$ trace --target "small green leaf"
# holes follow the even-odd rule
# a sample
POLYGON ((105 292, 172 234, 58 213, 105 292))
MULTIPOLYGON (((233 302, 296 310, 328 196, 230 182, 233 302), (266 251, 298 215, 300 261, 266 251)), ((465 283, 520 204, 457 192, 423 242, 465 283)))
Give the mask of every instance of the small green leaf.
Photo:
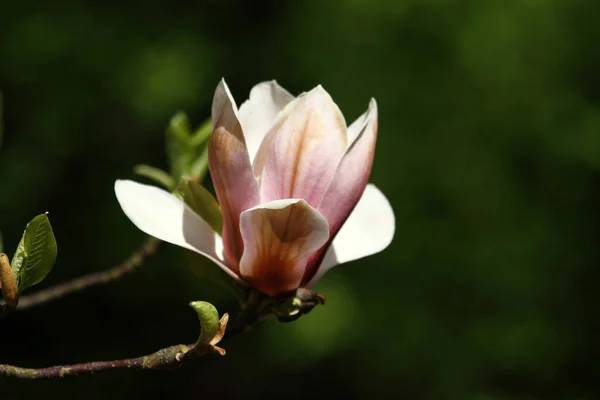
POLYGON ((191 138, 190 143, 193 147, 197 147, 203 145, 210 137, 212 133, 212 122, 210 118, 202 124, 194 133, 191 138))
POLYGON ((161 185, 167 189, 171 191, 174 187, 174 180, 169 174, 162 170, 148 165, 141 164, 134 167, 134 173, 149 179, 161 185))
POLYGON ((183 177, 185 179, 192 178, 200 183, 207 173, 207 140, 210 136, 212 132, 212 125, 210 120, 202 124, 192 135, 189 120, 185 113, 179 111, 170 121, 169 125, 166 132, 166 148, 169 161, 171 176, 176 186, 183 177))
POLYGON ((168 134, 173 136, 177 138, 184 143, 189 142, 191 129, 189 120, 187 116, 184 112, 180 111, 173 116, 170 121, 168 128, 168 134))
POLYGON ((181 199, 206 222, 212 227, 214 231, 220 234, 222 230, 222 221, 221 208, 213 196, 201 185, 184 179, 179 185, 174 194, 181 199))
POLYGON ((196 346, 200 347, 202 345, 210 344, 210 343, 216 335, 219 328, 219 315, 217 310, 211 303, 201 301, 190 302, 190 306, 195 310, 198 315, 201 327, 201 331, 196 346))
POLYGON ((188 167, 191 162, 193 155, 193 149, 190 143, 190 125, 186 114, 182 112, 178 112, 175 116, 172 117, 166 131, 166 149, 169 160, 172 179, 178 183, 182 176, 187 173, 188 167))
POLYGON ((195 162, 191 165, 189 174, 192 178, 193 176, 197 182, 203 182, 204 179, 208 171, 208 144, 203 149, 202 153, 198 156, 195 162))
POLYGON ((16 280, 19 293, 40 282, 46 277, 51 270, 55 262, 57 255, 57 244, 50 223, 46 214, 41 214, 30 221, 26 228, 22 238, 14 255, 11 264, 12 270, 16 280))

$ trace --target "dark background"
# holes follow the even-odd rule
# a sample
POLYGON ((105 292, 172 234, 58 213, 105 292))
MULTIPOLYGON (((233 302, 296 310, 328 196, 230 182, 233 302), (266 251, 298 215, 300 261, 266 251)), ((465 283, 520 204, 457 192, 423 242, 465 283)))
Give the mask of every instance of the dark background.
MULTIPOLYGON (((600 210, 600 2, 535 0, 490 1, 209 1, 49 2, 0 0, 0 87, 5 99, 5 133, 0 153, 0 224, 7 252, 11 255, 28 220, 48 210, 59 245, 59 259, 48 279, 31 291, 105 268, 126 258, 145 238, 121 212, 113 193, 114 179, 131 177, 134 164, 146 163, 165 168, 164 128, 177 110, 185 110, 196 126, 208 118, 213 91, 221 77, 225 77, 239 105, 257 81, 275 79, 295 94, 322 83, 351 122, 365 110, 370 97, 376 97, 380 109, 379 139, 372 180, 385 192, 395 209, 398 230, 391 246, 382 253, 332 270, 316 288, 328 297, 328 303, 292 325, 268 321, 249 333, 222 343, 229 355, 205 357, 196 367, 175 371, 122 371, 56 381, 24 382, 0 379, 0 396, 3 400, 51 398, 118 399, 290 398, 303 399, 319 397, 495 400, 518 399, 598 399, 598 302, 600 210)), ((133 276, 0 320, 0 363, 40 366, 139 356, 169 345, 195 341, 198 320, 186 304, 191 300, 210 300, 222 311, 236 311, 235 300, 212 284, 196 278, 185 265, 183 250, 170 246, 133 276)))

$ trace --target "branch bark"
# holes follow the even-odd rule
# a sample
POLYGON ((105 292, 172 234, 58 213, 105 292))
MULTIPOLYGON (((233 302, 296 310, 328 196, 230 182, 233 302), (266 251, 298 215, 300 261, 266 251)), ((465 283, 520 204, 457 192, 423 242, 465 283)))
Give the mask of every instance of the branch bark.
MULTIPOLYGON (((141 357, 109 361, 98 361, 78 364, 36 368, 26 368, 5 364, 0 364, 0 377, 4 376, 19 379, 29 380, 52 379, 103 372, 114 370, 125 369, 143 370, 173 368, 189 364, 201 356, 211 353, 225 355, 225 351, 216 345, 222 338, 234 336, 247 330, 244 322, 237 322, 237 328, 227 330, 224 335, 220 333, 209 343, 203 343, 196 345, 176 345, 161 349, 151 354, 141 357)), ((228 318, 225 314, 220 321, 220 329, 225 329, 228 318)))
POLYGON ((146 356, 135 358, 110 361, 103 361, 78 364, 32 369, 34 368, 24 368, 8 365, 0 365, 0 376, 4 376, 30 380, 39 379, 62 378, 68 376, 74 376, 84 374, 92 374, 97 372, 120 369, 149 369, 162 368, 175 365, 180 364, 184 361, 184 355, 190 351, 193 351, 194 346, 180 345, 165 348, 146 356))

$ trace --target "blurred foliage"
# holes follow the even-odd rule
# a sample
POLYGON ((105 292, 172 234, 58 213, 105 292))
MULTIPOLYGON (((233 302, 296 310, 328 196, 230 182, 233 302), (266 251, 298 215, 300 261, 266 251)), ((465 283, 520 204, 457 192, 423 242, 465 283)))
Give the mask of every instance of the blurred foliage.
MULTIPOLYGON (((63 398, 114 399, 194 399, 217 395, 226 398, 269 396, 298 400, 332 393, 341 398, 377 398, 504 400, 509 399, 598 399, 597 356, 600 245, 600 54, 598 50, 600 3, 579 1, 420 1, 284 1, 43 2, 0 2, 0 89, 3 93, 5 128, 0 157, 0 225, 7 248, 15 248, 23 226, 33 214, 49 210, 61 252, 54 271, 40 287, 107 267, 126 257, 144 239, 118 208, 112 189, 115 178, 132 177, 132 167, 140 162, 166 169, 163 128, 176 111, 184 109, 195 127, 209 116, 211 97, 220 77, 226 77, 239 106, 256 82, 275 79, 295 94, 323 84, 351 122, 365 109, 371 96, 380 106, 379 142, 371 180, 387 194, 397 213, 397 235, 391 247, 381 254, 332 270, 316 288, 327 296, 327 304, 292 324, 264 323, 246 335, 222 343, 229 355, 204 359, 196 367, 182 371, 123 372, 50 382, 0 381, 3 399, 63 398)), ((186 307, 189 300, 208 299, 223 311, 235 311, 235 299, 217 286, 196 278, 185 266, 183 250, 170 247, 133 276, 0 321, 0 362, 36 366, 138 356, 171 344, 192 342, 198 326, 186 307)))

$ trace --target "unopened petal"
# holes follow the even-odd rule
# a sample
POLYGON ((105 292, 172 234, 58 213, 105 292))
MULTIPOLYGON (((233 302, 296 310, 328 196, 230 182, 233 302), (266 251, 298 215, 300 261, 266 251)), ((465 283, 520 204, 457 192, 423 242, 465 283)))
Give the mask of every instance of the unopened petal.
POLYGON ((287 199, 265 203, 243 212, 241 216, 240 226, 244 244, 244 251, 240 265, 240 273, 244 281, 266 294, 273 296, 293 291, 299 287, 305 272, 306 262, 310 255, 315 252, 325 244, 329 236, 329 230, 326 220, 313 208, 301 199, 287 199))
POLYGON ((369 184, 353 211, 335 237, 315 275, 307 286, 312 286, 330 269, 336 265, 359 259, 380 252, 389 246, 394 236, 395 228, 395 218, 393 210, 389 202, 385 196, 375 185, 369 184))
POLYGON ((325 217, 329 223, 331 238, 333 238, 353 209, 360 198, 368 182, 372 167, 377 136, 378 119, 377 104, 372 98, 366 113, 353 125, 353 129, 362 128, 338 166, 336 173, 318 209, 325 217))
POLYGON ((241 125, 239 121, 239 116, 237 106, 227 84, 223 78, 219 83, 214 93, 211 111, 211 118, 213 129, 214 130, 219 127, 223 127, 236 134, 239 134, 243 140, 243 135, 241 125))
POLYGON ((295 98, 274 80, 272 81, 262 82, 254 86, 250 93, 249 99, 242 104, 239 109, 239 117, 245 138, 250 160, 252 162, 263 140, 269 131, 278 115, 285 106, 295 98))
POLYGON ((163 241, 183 247, 205 256, 217 264, 233 277, 238 278, 237 274, 228 267, 223 258, 223 245, 220 237, 211 227, 178 198, 166 191, 153 186, 141 184, 130 180, 116 180, 115 185, 115 191, 117 199, 125 214, 140 230, 163 241))
POLYGON ((260 181, 261 202, 289 198, 304 198, 312 207, 318 207, 347 148, 346 125, 342 114, 327 92, 319 86, 304 95, 300 96, 284 109, 261 144, 254 162, 254 170, 260 181))
MULTIPOLYGON (((362 195, 367 185, 373 162, 377 133, 377 105, 374 99, 371 99, 367 112, 351 125, 352 144, 339 165, 335 175, 318 209, 327 220, 330 228, 330 242, 334 240, 339 230, 351 213, 362 195), (356 135, 357 128, 361 128, 360 132, 356 135)), ((308 264, 307 273, 304 278, 304 282, 310 281, 315 274, 325 255, 324 252, 331 247, 330 243, 318 253, 312 256, 308 264)))
MULTIPOLYGON (((347 132, 347 143, 348 147, 351 147, 355 141, 364 130, 368 123, 373 120, 373 112, 376 111, 376 102, 375 105, 373 99, 369 104, 368 109, 348 127, 347 132), (373 110, 373 106, 375 106, 375 110, 373 110)), ((375 113, 375 119, 378 117, 375 113)))
POLYGON ((239 216, 241 212, 259 203, 259 196, 258 185, 253 173, 242 129, 237 116, 237 108, 225 82, 221 81, 216 90, 213 102, 212 117, 214 130, 209 143, 209 169, 223 216, 223 238, 226 258, 230 265, 237 267, 240 258, 243 251, 243 244, 239 230, 239 216))

